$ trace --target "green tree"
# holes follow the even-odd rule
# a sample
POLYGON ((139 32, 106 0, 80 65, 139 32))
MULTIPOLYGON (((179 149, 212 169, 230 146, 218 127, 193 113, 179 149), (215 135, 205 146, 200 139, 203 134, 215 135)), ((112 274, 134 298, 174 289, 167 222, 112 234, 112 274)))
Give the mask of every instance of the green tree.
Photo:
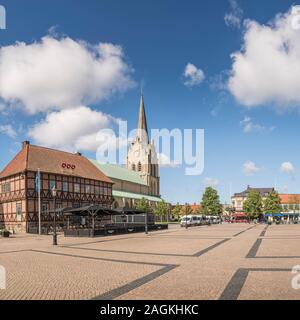
POLYGON ((158 203, 154 211, 154 213, 155 215, 160 217, 161 218, 161 222, 163 221, 163 217, 166 217, 168 214, 168 205, 163 199, 162 201, 158 203))
POLYGON ((136 205, 136 209, 137 209, 144 212, 148 212, 148 213, 152 212, 152 208, 150 206, 148 201, 144 198, 140 199, 136 205))
POLYGON ((225 210, 228 215, 232 215, 234 212, 234 211, 233 207, 229 206, 228 205, 225 209, 225 210))
POLYGON ((233 214, 234 210, 232 207, 226 207, 225 211, 229 214, 233 214))
POLYGON ((222 207, 217 190, 211 187, 207 187, 203 195, 201 203, 201 213, 205 215, 221 215, 222 211, 222 207))
POLYGON ((177 203, 175 207, 172 210, 172 217, 173 219, 178 221, 180 217, 180 214, 182 206, 177 203))
POLYGON ((267 213, 273 213, 271 214, 280 213, 281 211, 281 201, 279 196, 277 192, 276 191, 272 191, 264 201, 264 212, 267 213))
POLYGON ((248 195, 248 196, 243 205, 243 208, 245 212, 250 219, 258 219, 262 213, 262 209, 263 205, 262 198, 259 192, 255 191, 256 190, 251 190, 248 195))

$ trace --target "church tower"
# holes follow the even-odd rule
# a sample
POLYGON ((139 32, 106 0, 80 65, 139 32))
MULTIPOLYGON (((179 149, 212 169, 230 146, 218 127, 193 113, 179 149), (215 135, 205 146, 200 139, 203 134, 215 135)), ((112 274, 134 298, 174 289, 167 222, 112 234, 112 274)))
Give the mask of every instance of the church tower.
POLYGON ((140 107, 139 111, 137 133, 135 139, 131 144, 128 151, 127 160, 127 168, 131 170, 137 171, 140 175, 146 182, 149 187, 149 194, 156 196, 160 196, 159 170, 158 159, 157 154, 155 148, 154 141, 149 142, 149 137, 146 117, 143 93, 140 100, 140 107))

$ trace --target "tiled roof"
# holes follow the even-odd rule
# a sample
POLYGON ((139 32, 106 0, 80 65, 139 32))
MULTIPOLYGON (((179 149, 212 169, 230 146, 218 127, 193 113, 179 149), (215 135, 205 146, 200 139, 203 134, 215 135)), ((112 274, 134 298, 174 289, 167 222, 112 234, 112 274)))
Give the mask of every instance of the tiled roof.
POLYGON ((194 204, 190 206, 192 211, 195 213, 199 211, 201 209, 201 205, 194 204))
POLYGON ((110 183, 114 183, 106 175, 97 168, 85 157, 79 154, 75 154, 33 145, 28 143, 23 145, 22 149, 8 165, 3 170, 0 174, 0 179, 6 177, 26 171, 36 171, 39 169, 43 172, 56 174, 69 175, 77 177, 101 181, 110 183), (69 165, 73 166, 73 168, 67 167, 69 165))
POLYGON ((8 177, 21 172, 25 171, 27 164, 27 156, 28 152, 27 147, 26 145, 7 165, 1 172, 0 175, 0 179, 6 177, 8 177))
POLYGON ((234 197, 247 197, 248 193, 251 191, 256 191, 260 193, 262 197, 263 196, 266 194, 268 194, 272 192, 273 190, 274 192, 274 188, 256 188, 248 187, 247 190, 244 191, 240 193, 236 193, 235 192, 234 197))
POLYGON ((117 179, 131 182, 133 183, 147 186, 147 184, 140 176, 138 172, 113 164, 103 164, 99 162, 96 160, 89 159, 95 166, 101 170, 104 174, 112 179, 117 179))
POLYGON ((279 196, 281 200, 281 204, 300 204, 300 194, 279 194, 279 196))

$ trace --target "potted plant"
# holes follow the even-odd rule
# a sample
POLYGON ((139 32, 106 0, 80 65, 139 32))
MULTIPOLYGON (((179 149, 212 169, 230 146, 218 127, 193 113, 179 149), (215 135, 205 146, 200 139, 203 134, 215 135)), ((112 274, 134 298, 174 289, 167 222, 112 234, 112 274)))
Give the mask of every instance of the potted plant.
POLYGON ((2 237, 9 237, 10 236, 10 232, 6 229, 1 230, 1 233, 2 237))

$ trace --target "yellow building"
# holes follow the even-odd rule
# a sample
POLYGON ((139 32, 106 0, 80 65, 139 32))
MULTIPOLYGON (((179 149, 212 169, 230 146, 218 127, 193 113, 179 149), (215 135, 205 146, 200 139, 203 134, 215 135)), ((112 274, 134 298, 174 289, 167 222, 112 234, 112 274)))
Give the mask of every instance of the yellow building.
POLYGON ((232 206, 235 212, 243 212, 243 207, 244 203, 247 198, 250 191, 257 191, 261 196, 264 201, 268 196, 268 195, 276 189, 272 188, 253 188, 249 186, 248 186, 246 190, 242 192, 238 193, 235 193, 232 197, 232 206))

